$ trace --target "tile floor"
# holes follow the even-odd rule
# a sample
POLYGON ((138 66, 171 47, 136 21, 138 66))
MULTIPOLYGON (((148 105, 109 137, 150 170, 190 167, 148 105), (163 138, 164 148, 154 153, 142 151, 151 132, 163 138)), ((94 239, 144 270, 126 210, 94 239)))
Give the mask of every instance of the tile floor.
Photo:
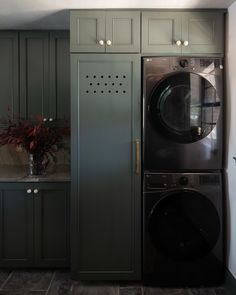
POLYGON ((67 271, 54 271, 48 270, 44 271, 34 270, 30 271, 18 270, 10 271, 2 270, 0 273, 0 295, 68 295, 226 295, 223 287, 204 289, 168 289, 144 287, 138 283, 124 283, 120 282, 110 283, 103 282, 99 283, 93 282, 88 283, 72 281, 70 278, 70 273, 67 271))

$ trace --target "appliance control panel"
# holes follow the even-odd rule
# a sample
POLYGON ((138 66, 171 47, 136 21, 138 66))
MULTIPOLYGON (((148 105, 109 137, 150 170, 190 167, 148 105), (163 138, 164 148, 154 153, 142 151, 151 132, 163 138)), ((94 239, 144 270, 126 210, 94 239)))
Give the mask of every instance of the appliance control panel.
POLYGON ((181 58, 173 58, 172 61, 172 70, 175 71, 181 71, 185 70, 190 71, 201 71, 205 69, 206 69, 206 71, 210 70, 211 71, 217 69, 223 70, 222 58, 195 58, 183 57, 181 58))
POLYGON ((184 188, 194 188, 198 186, 204 186, 202 185, 212 186, 219 185, 220 183, 220 175, 218 174, 211 174, 197 173, 193 174, 187 173, 151 173, 146 173, 144 176, 144 183, 146 191, 165 190, 169 189, 184 188))

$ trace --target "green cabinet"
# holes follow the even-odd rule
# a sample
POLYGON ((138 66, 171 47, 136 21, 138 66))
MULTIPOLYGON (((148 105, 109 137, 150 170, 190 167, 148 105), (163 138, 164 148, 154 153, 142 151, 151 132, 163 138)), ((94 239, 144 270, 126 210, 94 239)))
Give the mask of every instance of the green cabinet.
POLYGON ((33 236, 34 230, 33 226, 34 222, 34 213, 33 215, 34 203, 33 198, 27 194, 27 186, 24 184, 0 184, 0 267, 32 267, 34 263, 34 241, 33 236))
MULTIPOLYGON (((19 85, 18 80, 18 33, 14 32, 1 31, 0 34, 0 119, 5 118, 8 116, 12 119, 19 114, 19 96, 18 89, 19 85)), ((0 122, 0 126, 1 124, 4 122, 0 122)))
POLYGON ((49 112, 50 118, 64 120, 62 119, 70 120, 70 51, 69 32, 65 31, 55 31, 50 33, 49 44, 50 51, 49 56, 49 67, 50 71, 49 80, 49 112))
POLYGON ((71 60, 72 94, 72 142, 72 153, 73 157, 72 166, 72 227, 71 238, 72 246, 72 258, 71 263, 73 277, 80 280, 107 279, 116 280, 141 279, 141 203, 140 158, 141 114, 140 85, 140 55, 94 55, 72 54, 71 60))
POLYGON ((71 43, 70 47, 72 52, 104 52, 140 52, 140 11, 82 11, 84 10, 76 11, 71 11, 71 43))
POLYGON ((142 12, 142 53, 154 53, 164 55, 178 55, 219 54, 223 54, 224 42, 224 12, 222 11, 215 12, 207 11, 175 12, 171 11, 165 12, 160 11, 152 12, 142 12))
POLYGON ((169 55, 172 54, 177 54, 177 55, 181 54, 181 46, 176 45, 177 41, 181 40, 181 12, 176 12, 148 11, 146 12, 142 12, 142 53, 152 53, 169 55))
POLYGON ((0 250, 0 267, 65 267, 69 266, 69 185, 65 183, 1 183, 0 186, 0 250))
POLYGON ((42 115, 45 121, 52 121, 56 119, 69 119, 70 109, 70 93, 69 70, 69 36, 68 32, 21 32, 20 35, 20 113, 22 118, 33 119, 38 115, 42 115))
POLYGON ((183 43, 182 50, 182 54, 196 54, 200 53, 219 54, 224 52, 224 14, 221 12, 186 12, 182 14, 182 37, 183 43), (184 45, 186 41, 187 46, 184 45))
POLYGON ((21 117, 28 119, 35 119, 36 115, 41 115, 46 118, 49 116, 48 108, 49 98, 49 50, 48 52, 49 47, 48 32, 21 32, 20 35, 20 111, 21 117))

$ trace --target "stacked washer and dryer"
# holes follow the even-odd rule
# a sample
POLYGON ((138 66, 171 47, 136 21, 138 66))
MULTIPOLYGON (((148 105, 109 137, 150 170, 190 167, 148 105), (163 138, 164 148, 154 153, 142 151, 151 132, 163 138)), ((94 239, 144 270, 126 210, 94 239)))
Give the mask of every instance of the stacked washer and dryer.
POLYGON ((205 286, 221 284, 223 278, 223 219, 222 178, 221 174, 222 164, 222 137, 223 75, 222 59, 217 58, 148 57, 143 59, 143 207, 143 278, 145 283, 162 286, 205 286))

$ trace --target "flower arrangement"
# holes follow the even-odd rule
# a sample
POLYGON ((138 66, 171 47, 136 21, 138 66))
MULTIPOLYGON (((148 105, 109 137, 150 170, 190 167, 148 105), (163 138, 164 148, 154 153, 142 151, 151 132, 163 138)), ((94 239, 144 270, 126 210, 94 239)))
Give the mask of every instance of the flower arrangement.
POLYGON ((58 127, 54 124, 55 125, 45 123, 42 117, 37 117, 36 122, 31 122, 27 120, 20 120, 20 119, 15 122, 9 119, 7 122, 8 126, 3 129, 0 133, 0 146, 8 144, 12 144, 16 146, 16 150, 20 151, 24 148, 30 156, 31 160, 36 162, 36 168, 34 172, 32 170, 31 174, 41 174, 39 170, 45 170, 51 159, 56 163, 56 153, 59 149, 64 148, 63 142, 63 138, 69 135, 69 127, 58 127))

